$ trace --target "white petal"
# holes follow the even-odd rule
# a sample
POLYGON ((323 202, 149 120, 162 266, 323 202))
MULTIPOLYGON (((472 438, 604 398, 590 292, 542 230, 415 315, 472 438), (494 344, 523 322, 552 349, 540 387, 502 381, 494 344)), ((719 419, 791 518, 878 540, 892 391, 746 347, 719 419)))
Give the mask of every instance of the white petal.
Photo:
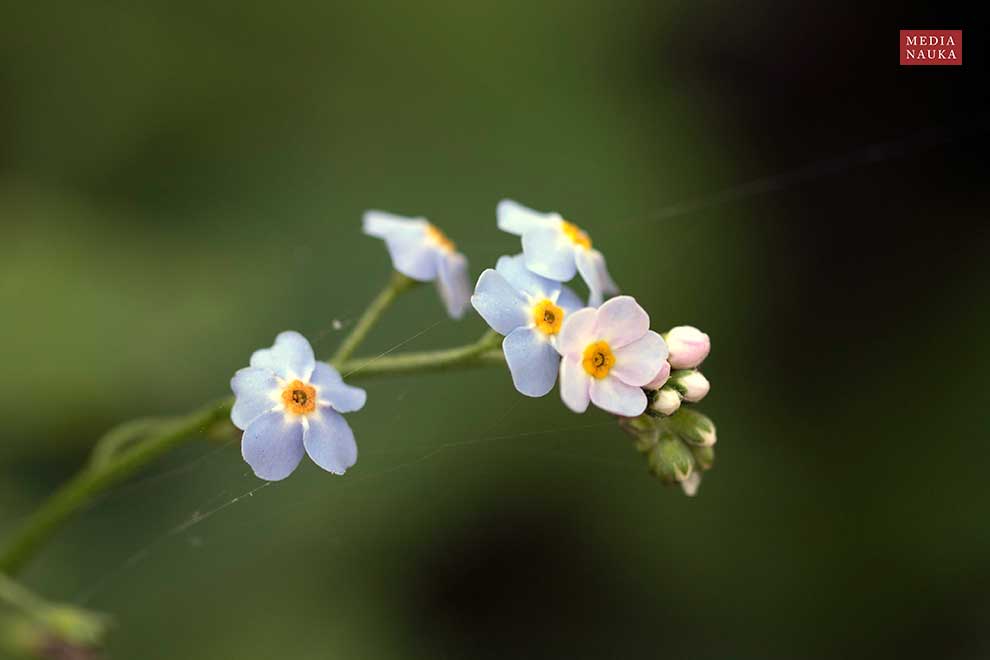
POLYGON ((629 385, 643 387, 652 381, 658 374, 666 360, 668 352, 666 344, 661 336, 656 332, 648 331, 644 336, 637 340, 614 350, 615 362, 610 373, 629 385))
POLYGON ((377 210, 368 210, 363 215, 362 221, 364 234, 381 238, 391 233, 400 232, 411 227, 421 227, 427 222, 422 218, 411 218, 377 210))
POLYGON ((275 373, 265 368, 255 367, 247 367, 237 371, 231 381, 231 387, 235 395, 235 402, 231 411, 231 420, 236 427, 243 430, 255 419, 278 406, 279 385, 275 373))
POLYGON ((637 340, 643 336, 649 329, 649 316, 637 302, 630 296, 621 296, 611 299, 604 303, 598 310, 598 321, 597 330, 600 338, 608 342, 613 350, 637 340))
POLYGON ((647 403, 647 397, 641 388, 629 385, 610 375, 602 379, 592 379, 590 390, 590 399, 596 406, 614 414, 626 417, 637 417, 645 411, 647 403))
POLYGON ((529 397, 542 397, 550 391, 556 381, 560 357, 545 335, 533 329, 523 327, 515 330, 508 335, 503 342, 503 351, 517 391, 529 397))
POLYGON ((337 474, 342 474, 350 467, 354 465, 357 459, 357 449, 353 432, 343 416, 331 410, 324 409, 317 415, 310 416, 308 426, 302 436, 306 452, 315 463, 325 470, 337 474))
POLYGON ((438 269, 437 287, 449 315, 452 319, 460 319, 469 306, 471 295, 470 285, 468 277, 468 263, 463 254, 453 252, 449 253, 442 253, 438 260, 438 269))
POLYGON ((308 381, 315 365, 315 358, 313 350, 310 344, 300 333, 293 331, 284 331, 277 336, 274 344, 271 348, 258 350, 253 353, 250 360, 250 366, 268 369, 283 379, 292 379, 297 378, 304 381, 308 381))
POLYGON ((607 271, 603 255, 599 251, 592 249, 578 249, 575 256, 577 269, 589 289, 589 305, 594 306, 600 305, 605 295, 613 294, 618 292, 618 288, 607 271))
POLYGON ((500 334, 507 335, 517 328, 526 326, 530 321, 526 313, 526 302, 513 286, 497 271, 490 269, 486 269, 479 278, 471 302, 474 307, 491 328, 500 334))
POLYGON ((544 299, 552 297, 561 287, 559 282, 538 275, 527 268, 524 255, 519 254, 511 257, 503 256, 498 259, 496 266, 496 271, 505 278, 508 283, 518 291, 530 298, 544 299))
POLYGON ((280 412, 269 412, 253 420, 244 433, 242 439, 242 455, 257 476, 268 481, 279 481, 290 475, 298 465, 304 453, 302 426, 298 418, 291 418, 280 412))
POLYGON ((318 389, 317 394, 318 399, 329 401, 330 405, 337 411, 343 413, 352 412, 362 409, 366 402, 367 395, 364 389, 345 384, 336 369, 320 361, 315 367, 311 382, 318 389))
POLYGON ((561 360, 560 369, 560 392, 563 403, 574 412, 583 413, 588 408, 590 397, 589 392, 593 379, 583 368, 579 357, 566 356, 561 360))
POLYGON ((563 355, 575 355, 580 358, 588 344, 596 340, 597 311, 591 308, 584 308, 570 314, 565 315, 560 331, 557 337, 557 350, 563 355))
POLYGON ((425 226, 420 228, 408 228, 385 235, 385 242, 395 270, 415 280, 423 282, 433 281, 437 276, 438 257, 440 253, 436 246, 426 241, 426 231, 425 226))
POLYGON ((526 207, 512 200, 504 199, 498 203, 496 211, 498 228, 509 233, 520 235, 530 230, 550 226, 559 220, 559 216, 555 214, 542 213, 526 207))
POLYGON ((567 313, 571 313, 585 306, 583 302, 568 286, 560 285, 560 291, 556 304, 562 308, 567 313))
POLYGON ((568 239, 558 227, 531 230, 524 233, 522 239, 523 251, 527 268, 537 274, 557 281, 566 282, 573 278, 576 273, 575 253, 576 247, 573 242, 568 239))

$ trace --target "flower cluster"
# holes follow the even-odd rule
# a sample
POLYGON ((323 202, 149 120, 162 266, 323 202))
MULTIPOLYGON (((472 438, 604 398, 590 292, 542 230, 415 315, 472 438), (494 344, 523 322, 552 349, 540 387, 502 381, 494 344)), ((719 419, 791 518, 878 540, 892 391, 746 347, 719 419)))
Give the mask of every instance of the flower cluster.
MULTIPOLYGON (((516 390, 527 397, 544 397, 558 382, 561 401, 572 411, 583 414, 591 404, 618 417, 624 428, 635 436, 637 447, 647 455, 651 471, 666 482, 678 482, 692 495, 700 482, 699 470, 712 466, 715 430, 709 419, 681 404, 699 402, 709 391, 709 382, 697 369, 711 349, 708 335, 691 326, 678 326, 662 335, 650 328, 650 316, 632 296, 619 294, 601 252, 593 248, 589 233, 555 213, 538 212, 508 199, 497 205, 497 227, 521 238, 521 254, 499 257, 494 269, 484 269, 471 293, 466 259, 442 231, 422 217, 411 218, 373 210, 363 214, 363 232, 384 241, 395 270, 413 281, 434 282, 450 317, 460 319, 470 304, 502 340, 502 352, 516 390), (587 304, 565 284, 579 275, 588 290, 587 304)), ((335 368, 315 361, 310 344, 296 332, 281 333, 272 348, 255 352, 248 368, 238 371, 231 383, 237 399, 230 417, 243 432, 243 456, 260 478, 278 480, 290 475, 306 452, 322 468, 339 475, 356 462, 357 450, 352 431, 340 414, 361 409, 366 400, 365 391, 345 384, 335 368)))

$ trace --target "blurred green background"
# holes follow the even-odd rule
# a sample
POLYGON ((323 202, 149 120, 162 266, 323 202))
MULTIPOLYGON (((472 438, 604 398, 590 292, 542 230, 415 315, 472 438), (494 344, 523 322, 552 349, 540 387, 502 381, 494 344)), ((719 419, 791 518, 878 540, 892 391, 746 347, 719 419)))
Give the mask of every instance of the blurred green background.
MULTIPOLYGON (((658 329, 689 322, 710 332, 715 347, 704 369, 714 388, 701 407, 718 424, 717 462, 693 500, 651 478, 627 437, 600 410, 573 416, 553 394, 535 401, 517 395, 505 370, 368 381, 369 406, 351 417, 361 460, 344 478, 329 477, 307 461, 291 479, 244 496, 259 485, 232 444, 192 443, 97 502, 54 539, 24 574, 25 583, 46 596, 113 613, 117 624, 107 653, 118 659, 527 657, 602 658, 986 657, 990 650, 986 389, 987 185, 982 45, 975 30, 961 70, 904 71, 896 66, 892 32, 941 18, 922 3, 863 10, 851 2, 803 7, 635 2, 155 3, 40 3, 7 6, 0 13, 0 351, 0 534, 9 531, 79 465, 102 430, 131 417, 184 411, 228 392, 228 377, 284 328, 302 331, 326 357, 389 275, 384 246, 360 234, 360 212, 370 207, 430 217, 469 255, 473 276, 520 245, 495 227, 494 206, 503 196, 562 213, 590 231, 620 285, 647 307, 658 329), (842 52, 814 38, 826 31, 842 52)), ((423 289, 401 299, 361 352, 380 352, 426 329, 404 349, 425 349, 469 342, 484 329, 478 317, 446 322, 434 291, 423 289)))

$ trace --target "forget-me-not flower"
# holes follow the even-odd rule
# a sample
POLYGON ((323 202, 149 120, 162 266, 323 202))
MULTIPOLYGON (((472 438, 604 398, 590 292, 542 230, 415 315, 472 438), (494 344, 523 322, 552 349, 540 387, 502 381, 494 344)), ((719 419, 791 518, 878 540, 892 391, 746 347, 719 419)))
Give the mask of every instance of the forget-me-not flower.
POLYGON ((437 287, 449 315, 455 319, 461 318, 467 309, 471 293, 468 277, 468 265, 466 257, 457 251, 454 243, 440 230, 423 218, 408 218, 377 210, 368 210, 363 215, 363 230, 367 234, 384 240, 396 270, 409 278, 422 282, 436 281, 437 287))
POLYGON ((608 272, 603 254, 592 247, 590 236, 579 227, 565 220, 557 213, 540 213, 508 199, 499 202, 497 209, 497 223, 499 228, 507 232, 521 236, 526 267, 539 275, 565 283, 579 273, 589 289, 589 306, 599 306, 606 295, 618 293, 618 288, 608 272))
POLYGON ((586 308, 569 315, 563 324, 555 346, 562 355, 560 367, 560 389, 563 402, 575 412, 584 413, 590 402, 607 411, 620 416, 635 417, 643 413, 647 405, 647 398, 642 388, 656 377, 668 355, 666 344, 659 334, 649 330, 649 316, 631 296, 619 296, 606 302, 598 309, 586 308))
POLYGON ((500 257, 494 269, 487 269, 479 277, 471 303, 492 329, 505 336, 502 347, 516 389, 522 394, 533 397, 543 396, 550 391, 556 381, 560 357, 553 344, 567 315, 583 306, 580 299, 569 289, 558 282, 536 275, 526 268, 523 255, 500 257))
POLYGON ((342 474, 357 461, 357 448, 352 430, 341 414, 360 410, 366 402, 366 393, 363 389, 346 385, 338 372, 332 367, 316 360, 310 343, 298 332, 288 331, 279 334, 271 348, 254 351, 248 367, 238 370, 230 382, 236 398, 231 413, 232 423, 243 431, 242 455, 258 477, 270 481, 282 480, 294 471, 305 452, 319 467, 336 474, 342 474))

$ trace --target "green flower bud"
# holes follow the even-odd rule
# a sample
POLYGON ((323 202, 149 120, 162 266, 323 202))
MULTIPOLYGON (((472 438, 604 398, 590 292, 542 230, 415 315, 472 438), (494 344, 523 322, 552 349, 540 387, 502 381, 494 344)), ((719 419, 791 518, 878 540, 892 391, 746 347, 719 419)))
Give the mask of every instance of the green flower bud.
POLYGON ((634 445, 637 450, 643 453, 647 452, 656 445, 659 437, 659 429, 654 419, 645 414, 635 418, 620 418, 619 423, 621 428, 634 438, 634 445))
POLYGON ((670 428, 690 444, 705 447, 710 447, 716 443, 716 433, 714 423, 706 416, 689 407, 683 407, 673 415, 668 418, 670 428))
POLYGON ((694 466, 693 456, 687 446, 674 434, 667 432, 661 432, 657 445, 652 448, 648 456, 648 463, 651 473, 660 478, 664 483, 669 484, 685 480, 692 474, 694 466))
POLYGON ((697 468, 701 470, 709 470, 713 465, 715 457, 714 449, 712 446, 704 447, 691 445, 690 448, 694 457, 697 468))

